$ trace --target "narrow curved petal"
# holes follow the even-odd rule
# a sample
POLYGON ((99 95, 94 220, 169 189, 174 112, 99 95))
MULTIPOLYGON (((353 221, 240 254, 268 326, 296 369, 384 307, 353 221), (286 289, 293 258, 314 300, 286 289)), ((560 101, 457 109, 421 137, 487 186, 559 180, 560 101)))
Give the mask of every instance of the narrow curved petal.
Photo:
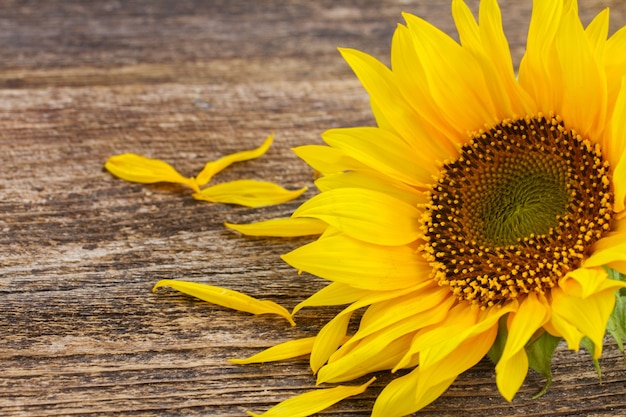
POLYGON ((626 125, 623 121, 626 120, 626 76, 621 79, 621 85, 616 100, 610 127, 610 135, 606 135, 606 139, 603 145, 604 156, 610 163, 613 173, 614 197, 614 210, 619 213, 626 209, 626 125))
POLYGON ((326 365, 319 370, 317 383, 332 382, 336 383, 355 379, 374 372, 393 368, 402 357, 406 348, 412 337, 408 330, 416 324, 405 320, 397 324, 383 334, 373 336, 352 347, 349 352, 337 358, 336 354, 331 357, 326 365))
POLYGON ((257 158, 266 153, 273 141, 273 136, 271 135, 267 137, 262 145, 256 149, 243 151, 227 155, 214 161, 208 162, 200 173, 195 177, 198 185, 202 186, 207 184, 212 178, 216 174, 235 162, 240 162, 257 158))
POLYGON ((455 124, 464 131, 476 131, 486 125, 498 122, 497 111, 490 94, 484 94, 489 91, 484 75, 474 57, 446 34, 424 20, 412 15, 404 13, 403 15, 413 36, 413 42, 425 74, 425 81, 430 88, 431 95, 449 122, 455 124), (466 103, 474 103, 468 107, 466 103), (456 80, 452 84, 449 80, 456 80))
MULTIPOLYGON (((399 24, 393 35, 391 49, 391 65, 394 78, 397 84, 402 86, 401 92, 415 113, 415 123, 419 123, 426 133, 426 137, 412 138, 416 145, 432 146, 432 142, 443 150, 445 149, 451 156, 458 154, 458 145, 465 136, 466 132, 457 126, 448 122, 441 112, 439 107, 430 94, 428 85, 424 81, 424 71, 416 52, 411 31, 404 25, 399 24)), ((378 109, 376 102, 372 102, 372 108, 379 126, 390 131, 395 131, 392 125, 381 124, 381 120, 386 121, 382 115, 383 111, 378 109)))
POLYGON ((454 0, 452 8, 453 14, 463 47, 469 51, 476 59, 489 82, 487 84, 491 96, 495 103, 499 118, 503 119, 530 114, 535 114, 537 110, 536 104, 518 83, 513 69, 513 65, 509 47, 502 25, 502 19, 499 7, 495 0, 481 0, 479 11, 480 25, 475 21, 470 10, 462 0, 454 0))
POLYGON ((293 217, 308 217, 320 219, 350 236, 361 241, 381 245, 402 245, 410 243, 418 239, 422 234, 419 220, 421 213, 417 208, 386 194, 370 190, 355 188, 340 188, 316 195, 304 203, 293 213, 293 217))
POLYGON ((327 146, 315 145, 306 145, 291 149, 298 157, 302 159, 310 166, 323 174, 328 174, 347 171, 345 170, 368 170, 368 167, 355 159, 347 155, 341 150, 332 148, 327 146))
POLYGON ((248 236, 264 236, 287 237, 292 237, 314 235, 320 235, 329 227, 326 223, 317 219, 301 217, 302 218, 280 218, 248 224, 240 224, 224 223, 225 227, 239 232, 248 236))
MULTIPOLYGON (((498 325, 492 325, 483 332, 477 334, 467 339, 452 351, 430 366, 418 368, 420 375, 416 391, 416 396, 418 400, 418 404, 422 407, 430 403, 432 396, 431 390, 437 391, 440 385, 454 379, 459 375, 478 363, 487 353, 493 344, 498 332, 498 325)), ((432 351, 437 348, 431 348, 432 351)))
POLYGON ((379 61, 367 54, 356 50, 339 48, 339 50, 343 57, 353 70, 367 91, 378 112, 385 118, 387 127, 392 127, 395 132, 412 147, 423 154, 422 160, 442 160, 447 156, 448 152, 445 147, 431 141, 424 141, 419 139, 428 137, 428 131, 418 122, 419 118, 411 105, 406 99, 393 77, 392 72, 379 61))
POLYGON ((374 405, 372 412, 372 417, 403 417, 414 413, 438 398, 454 381, 456 377, 443 381, 436 386, 432 386, 427 395, 423 396, 418 400, 416 393, 418 383, 420 379, 420 370, 417 368, 410 373, 395 379, 388 384, 378 396, 374 405))
POLYGON ((153 288, 153 292, 158 288, 166 286, 181 292, 211 303, 232 309, 257 315, 260 314, 276 314, 288 320, 291 325, 295 327, 295 323, 286 309, 279 305, 271 301, 265 300, 258 300, 242 293, 224 288, 193 282, 166 279, 158 281, 153 288))
POLYGON ((626 54, 622 53, 626 45, 626 27, 623 27, 618 30, 609 38, 604 46, 604 71, 607 77, 608 97, 608 101, 609 109, 611 109, 616 100, 624 75, 626 75, 626 54))
POLYGON ((325 325, 316 336, 310 358, 310 366, 314 374, 326 363, 328 359, 337 349, 341 345, 345 338, 348 326, 352 313, 350 312, 343 314, 338 314, 325 325))
POLYGON ((372 382, 376 381, 374 377, 364 384, 359 386, 339 386, 332 388, 314 390, 288 399, 278 404, 262 414, 259 414, 248 411, 248 415, 255 417, 306 417, 321 411, 346 398, 363 393, 372 382))
POLYGON ((359 329, 345 345, 349 345, 380 331, 400 320, 410 317, 422 328, 441 321, 444 319, 454 300, 450 295, 448 289, 440 287, 433 287, 422 291, 418 294, 409 294, 370 306, 361 318, 359 329))
POLYGON ((550 318, 550 308, 533 293, 529 293, 525 300, 521 302, 517 311, 509 316, 509 331, 506 343, 500 359, 496 367, 496 381, 499 391, 506 400, 511 401, 521 386, 528 371, 528 359, 524 347, 528 342, 533 334, 545 324, 550 318))
POLYGON ((311 353, 315 339, 315 337, 309 337, 300 339, 292 340, 275 345, 256 354, 247 358, 241 359, 228 359, 228 362, 242 365, 245 364, 271 362, 291 359, 311 353))
MULTIPOLYGON (((440 338, 442 333, 434 330, 424 338, 433 341, 425 344, 423 340, 420 350, 420 364, 423 369, 427 369, 431 366, 443 360, 460 346, 478 335, 486 334, 494 329, 497 329, 500 318, 511 312, 517 311, 518 303, 508 303, 508 305, 497 308, 476 312, 474 307, 469 307, 458 306, 459 312, 472 318, 468 325, 464 323, 468 323, 464 318, 456 322, 451 318, 450 325, 455 327, 461 323, 465 324, 465 328, 449 334, 448 339, 444 341, 440 338)), ((419 338, 414 341, 415 346, 419 346, 419 338)))
POLYGON ((609 30, 609 9, 605 8, 604 10, 597 14, 585 29, 585 34, 589 42, 589 44, 598 62, 604 62, 605 56, 605 47, 607 42, 609 30))
POLYGON ((539 109, 545 114, 556 113, 562 102, 561 93, 563 89, 560 78, 561 68, 557 55, 554 40, 559 28, 563 11, 563 4, 562 0, 549 1, 533 0, 533 10, 528 31, 526 50, 519 67, 519 83, 535 100, 539 109))
POLYGON ((563 98, 558 113, 569 127, 575 129, 579 135, 599 141, 605 128, 607 105, 606 77, 600 68, 595 55, 590 46, 580 20, 574 7, 570 7, 563 14, 559 30, 556 35, 555 40, 556 49, 560 62, 566 65, 561 72, 563 98))
POLYGON ((622 218, 626 212, 626 151, 623 152, 619 161, 615 168, 613 176, 614 181, 615 193, 615 212, 619 214, 622 218))
POLYGON ((371 291, 355 288, 343 283, 337 282, 333 282, 328 285, 294 307, 292 314, 293 316, 301 309, 305 307, 320 306, 332 306, 349 304, 366 297, 371 294, 371 291))
POLYGON ((298 197, 306 191, 306 187, 293 191, 287 190, 274 183, 262 181, 250 180, 237 180, 218 184, 205 188, 200 191, 193 194, 194 199, 217 203, 224 203, 235 204, 250 207, 259 207, 280 204, 294 199, 298 197))

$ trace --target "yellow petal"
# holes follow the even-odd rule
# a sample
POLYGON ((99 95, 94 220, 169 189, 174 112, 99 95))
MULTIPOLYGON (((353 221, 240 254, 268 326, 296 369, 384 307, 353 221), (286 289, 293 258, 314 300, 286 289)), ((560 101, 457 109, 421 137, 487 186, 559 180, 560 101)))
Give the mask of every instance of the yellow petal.
POLYGON ((366 242, 382 245, 400 245, 412 242, 419 238, 422 233, 420 229, 420 212, 417 208, 386 194, 370 190, 355 188, 341 188, 318 194, 304 203, 293 213, 293 217, 312 217, 322 220, 350 236, 366 242))
POLYGON ((449 309, 454 301, 454 297, 450 297, 450 289, 438 287, 426 289, 417 294, 410 294, 387 301, 374 304, 368 308, 361 319, 358 330, 344 346, 353 344, 366 337, 381 331, 399 321, 410 317, 421 328, 437 323, 444 319, 449 309))
POLYGON ((621 79, 621 85, 616 100, 611 122, 611 133, 607 135, 602 147, 603 155, 610 163, 613 170, 613 180, 615 201, 614 206, 614 210, 619 213, 626 209, 626 127, 624 121, 626 118, 626 76, 621 79))
POLYGON ((417 325, 406 320, 389 329, 389 331, 363 340, 342 356, 338 357, 339 351, 330 358, 328 364, 321 368, 318 374, 317 383, 350 381, 368 374, 379 371, 393 368, 402 357, 407 346, 411 342, 412 334, 407 332, 408 327, 417 325))
POLYGON ((257 158, 263 155, 270 147, 273 141, 273 136, 269 135, 261 146, 252 150, 243 151, 228 155, 214 161, 208 162, 200 173, 197 175, 196 180, 200 187, 201 186, 205 185, 211 180, 213 176, 221 171, 233 163, 257 158))
POLYGON ((585 29, 585 34, 594 53, 598 62, 602 62, 604 59, 604 53, 609 31, 609 9, 605 8, 604 10, 597 14, 585 29))
POLYGON ((385 118, 384 126, 390 127, 417 152, 415 157, 419 157, 419 161, 431 165, 434 160, 442 160, 448 157, 448 151, 436 141, 426 141, 422 139, 429 137, 428 132, 419 121, 421 119, 402 93, 402 89, 398 86, 393 74, 385 65, 371 56, 360 51, 341 48, 339 50, 343 57, 352 69, 370 95, 371 101, 375 103, 375 107, 385 118))
POLYGON ((488 80, 487 86, 495 103, 501 119, 537 113, 536 105, 519 84, 514 73, 509 46, 503 30, 500 10, 495 0, 487 0, 481 1, 479 11, 480 27, 476 22, 469 8, 462 0, 454 0, 453 5, 453 14, 463 47, 467 49, 476 59, 488 80))
POLYGON ((428 201, 424 192, 399 181, 395 181, 379 173, 374 172, 352 171, 339 173, 327 174, 315 181, 315 185, 322 193, 337 188, 362 188, 384 193, 406 202, 413 206, 423 205, 428 201))
POLYGON ((407 349, 403 358, 398 364, 394 371, 403 367, 419 356, 420 367, 427 368, 437 363, 456 349, 460 345, 469 339, 484 333, 497 326, 499 318, 517 308, 517 303, 511 303, 501 308, 482 311, 476 306, 460 304, 450 308, 449 304, 442 303, 434 309, 442 309, 445 314, 444 320, 424 328, 418 332, 407 349))
POLYGON ((575 8, 571 7, 563 15, 560 27, 555 39, 556 50, 563 67, 561 75, 563 98, 561 107, 558 112, 565 122, 567 126, 576 130, 578 134, 598 140, 602 135, 606 121, 607 104, 606 77, 600 69, 583 28, 575 8))
POLYGON ((618 93, 622 84, 622 79, 626 73, 626 56, 623 52, 626 45, 626 27, 623 27, 618 30, 609 38, 604 46, 604 71, 607 77, 608 95, 608 100, 609 108, 611 108, 615 102, 618 93))
POLYGON ((332 148, 327 146, 315 145, 306 145, 291 149, 298 157, 302 159, 310 166, 323 174, 342 172, 348 170, 368 170, 367 166, 348 156, 341 150, 332 148))
POLYGON ((423 161, 424 157, 420 155, 404 141, 393 133, 376 127, 360 127, 354 128, 331 129, 323 133, 322 138, 329 145, 342 151, 371 168, 384 174, 389 177, 413 186, 423 186, 430 183, 434 174, 438 171, 438 167, 430 157, 423 161))
POLYGON ((345 338, 349 322, 352 315, 351 312, 346 314, 339 314, 329 321, 320 331, 316 337, 310 358, 310 366, 314 374, 325 364, 328 359, 337 349, 341 345, 345 338))
MULTIPOLYGON (((622 231, 612 232, 598 241, 593 247, 591 256, 583 262, 583 267, 588 268, 597 267, 606 265, 626 274, 626 230, 622 231)), ((617 222, 626 224, 626 218, 617 221, 617 222)))
POLYGON ((153 288, 153 292, 160 287, 167 286, 183 293, 217 305, 240 311, 251 313, 256 315, 261 314, 276 314, 283 317, 288 320, 291 325, 295 327, 295 323, 286 309, 279 305, 271 301, 265 300, 258 300, 242 293, 224 288, 193 282, 165 279, 167 280, 160 280, 153 288))
POLYGON ((533 334, 545 324, 550 318, 550 308, 534 294, 530 292, 525 300, 521 301, 518 310, 509 316, 509 331, 506 343, 500 359, 496 367, 496 381, 499 391, 507 401, 511 401, 521 386, 528 371, 528 359, 524 347, 528 342, 533 334))
POLYGON ((225 223, 226 227, 248 236, 262 236, 291 237, 322 234, 328 227, 326 223, 320 220, 312 218, 280 218, 248 224, 237 224, 225 223))
POLYGON ((607 272, 604 268, 600 267, 591 268, 585 267, 568 272, 566 276, 560 280, 558 285, 567 295, 579 298, 587 298, 595 295, 600 292, 607 291, 615 291, 626 286, 626 282, 619 280, 609 279, 607 272))
POLYGON ((110 157, 105 164, 105 168, 114 175, 124 180, 132 182, 147 184, 151 183, 164 182, 178 183, 199 191, 198 185, 193 179, 184 177, 179 173, 169 164, 161 160, 148 158, 135 154, 127 153, 110 157))
POLYGON ((623 217, 626 213, 626 151, 624 151, 614 171, 613 178, 615 189, 614 196, 615 200, 614 207, 615 212, 620 214, 620 217, 624 218, 623 217))
POLYGON ((626 286, 626 282, 608 279, 606 272, 602 267, 589 269, 580 268, 570 273, 558 283, 560 288, 552 290, 552 309, 557 321, 553 320, 553 324, 566 340, 570 349, 577 350, 581 335, 589 337, 595 345, 594 358, 600 358, 602 351, 602 343, 608 319, 615 303, 615 291, 626 286), (562 322, 567 324, 563 326, 558 325, 562 322), (575 327, 576 331, 572 330, 569 326, 575 327))
POLYGON ((295 358, 301 356, 310 354, 314 343, 315 337, 308 337, 281 343, 264 350, 254 355, 244 359, 229 359, 228 362, 239 364, 261 363, 278 361, 295 358))
MULTIPOLYGON (((455 125, 448 123, 430 94, 428 86, 424 82, 425 76, 414 46, 411 33, 407 27, 399 24, 392 38, 391 53, 391 64, 397 85, 402 86, 400 90, 415 113, 415 123, 419 123, 427 134, 421 138, 413 138, 414 142, 420 144, 425 143, 429 146, 435 146, 448 152, 451 158, 458 155, 458 145, 461 138, 465 138, 467 132, 458 129, 455 125)), ((384 115, 384 111, 377 102, 371 101, 372 109, 379 127, 391 131, 395 131, 393 125, 387 121, 384 115)))
POLYGON ((403 15, 412 34, 416 52, 424 70, 425 76, 424 83, 430 87, 430 93, 449 123, 454 124, 465 131, 475 131, 485 126, 500 121, 484 75, 476 59, 449 36, 428 22, 413 15, 405 13, 403 15), (463 103, 474 103, 471 107, 463 103), (455 83, 449 83, 453 79, 455 83))
MULTIPOLYGON (((416 391, 416 396, 418 400, 418 405, 422 407, 430 403, 435 398, 431 391, 439 392, 440 384, 453 380, 459 375, 477 364, 487 353, 493 344, 498 332, 498 327, 496 323, 485 330, 485 331, 467 339, 452 351, 434 364, 426 368, 419 366, 419 374, 420 374, 416 391)), ((436 348, 432 348, 429 350, 436 350, 436 348)))
POLYGON ((382 247, 361 242, 342 234, 321 239, 298 248, 281 258, 295 268, 332 281, 345 283, 353 287, 367 290, 386 291, 411 287, 419 284, 428 280, 431 268, 427 262, 415 254, 415 249, 408 246, 402 246, 382 247))
POLYGON ((333 282, 311 296, 294 307, 292 314, 293 316, 301 309, 305 307, 316 306, 331 306, 349 304, 364 298, 367 295, 371 293, 370 291, 356 288, 350 286, 339 282, 333 282))
POLYGON ((262 414, 247 412, 251 417, 306 417, 321 411, 346 398, 363 393, 369 385, 375 381, 374 377, 364 384, 359 386, 338 386, 333 388, 323 389, 308 392, 286 400, 278 404, 262 414))
POLYGON ((533 10, 528 31, 526 51, 520 63, 519 72, 519 82, 538 104, 538 108, 546 114, 557 111, 560 107, 562 99, 559 94, 564 90, 559 77, 561 70, 554 43, 554 38, 559 27, 563 10, 563 4, 561 0, 549 1, 533 0, 533 10))
POLYGON ((374 405, 371 417, 401 417, 411 415, 436 399, 449 387, 456 378, 451 378, 430 389, 428 396, 422 397, 419 401, 415 394, 420 377, 419 367, 409 373, 390 382, 378 396, 374 405))
POLYGON ((207 201, 215 203, 225 203, 236 204, 248 207, 258 207, 279 204, 292 200, 298 197, 308 189, 306 187, 292 191, 287 190, 273 183, 261 181, 249 180, 236 180, 211 186, 193 194, 194 199, 207 201))

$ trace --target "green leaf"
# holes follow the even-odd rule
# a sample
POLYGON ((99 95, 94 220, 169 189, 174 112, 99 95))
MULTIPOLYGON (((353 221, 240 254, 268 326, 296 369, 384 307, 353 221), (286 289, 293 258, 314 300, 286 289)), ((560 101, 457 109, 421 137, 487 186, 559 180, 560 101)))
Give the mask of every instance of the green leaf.
POLYGON ((546 378, 546 383, 542 390, 533 397, 533 400, 544 395, 548 390, 552 381, 552 377, 551 366, 554 353, 561 339, 562 338, 553 336, 546 332, 543 332, 539 337, 529 343, 526 347, 530 368, 534 370, 546 378))

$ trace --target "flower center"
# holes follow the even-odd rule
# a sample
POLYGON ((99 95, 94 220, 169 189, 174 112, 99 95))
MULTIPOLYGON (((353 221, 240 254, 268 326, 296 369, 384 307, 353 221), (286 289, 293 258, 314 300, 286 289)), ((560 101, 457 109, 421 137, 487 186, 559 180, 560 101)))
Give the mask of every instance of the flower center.
POLYGON ((461 154, 455 161, 445 164, 438 182, 433 187, 424 217, 425 253, 433 267, 434 275, 439 284, 449 286, 457 298, 487 307, 505 302, 531 292, 545 295, 568 271, 578 268, 592 245, 609 229, 612 218, 612 196, 608 162, 603 160, 600 149, 571 130, 567 130, 559 119, 539 117, 505 121, 486 132, 478 132, 461 150, 461 154))

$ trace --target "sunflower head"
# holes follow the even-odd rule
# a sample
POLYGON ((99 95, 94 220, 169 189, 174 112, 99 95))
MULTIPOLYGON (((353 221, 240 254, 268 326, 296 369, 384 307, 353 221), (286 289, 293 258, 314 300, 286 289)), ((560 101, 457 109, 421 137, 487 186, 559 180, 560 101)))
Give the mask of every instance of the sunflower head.
POLYGON ((522 297, 530 292, 545 296, 567 273, 580 267, 584 258, 590 254, 592 246, 609 230, 614 215, 609 164, 602 156, 600 146, 584 139, 573 130, 567 130, 559 119, 540 116, 514 120, 506 120, 488 130, 475 133, 461 148, 460 156, 443 166, 439 179, 432 187, 423 220, 423 229, 426 242, 424 250, 433 267, 433 275, 439 284, 448 286, 458 299, 476 303, 485 308, 522 297))
MULTIPOLYGON (((514 68, 496 0, 481 0, 478 21, 462 0, 453 0, 452 9, 460 43, 419 17, 405 13, 406 24, 399 25, 392 40, 391 69, 365 53, 348 49, 340 50, 369 94, 377 126, 333 129, 323 133, 324 146, 302 146, 294 151, 321 175, 315 182, 321 192, 304 203, 287 219, 231 227, 245 234, 285 236, 320 234, 318 239, 283 256, 291 266, 329 281, 329 285, 298 305, 293 312, 305 307, 346 305, 315 337, 283 343, 239 363, 284 359, 308 353, 318 384, 347 382, 375 371, 409 369, 384 387, 373 408, 373 417, 410 415, 436 399, 461 374, 490 352, 496 363, 496 385, 505 399, 511 400, 521 386, 530 367, 549 374, 538 362, 549 363, 557 341, 564 339, 569 349, 577 350, 586 339, 596 360, 601 354, 605 331, 617 300, 624 311, 624 297, 616 298, 616 291, 626 285, 619 277, 626 273, 626 45, 626 28, 608 37, 608 9, 598 14, 588 26, 581 24, 575 0, 535 1, 528 32, 527 49, 518 69, 514 68), (543 359, 527 353, 536 344, 550 347, 543 359), (363 310, 356 332, 347 332, 354 312, 363 310)), ((365 389, 370 382, 359 387, 334 387, 285 401, 262 415, 271 416, 309 415, 365 389)), ((616 325, 623 333, 626 323, 616 325)))

